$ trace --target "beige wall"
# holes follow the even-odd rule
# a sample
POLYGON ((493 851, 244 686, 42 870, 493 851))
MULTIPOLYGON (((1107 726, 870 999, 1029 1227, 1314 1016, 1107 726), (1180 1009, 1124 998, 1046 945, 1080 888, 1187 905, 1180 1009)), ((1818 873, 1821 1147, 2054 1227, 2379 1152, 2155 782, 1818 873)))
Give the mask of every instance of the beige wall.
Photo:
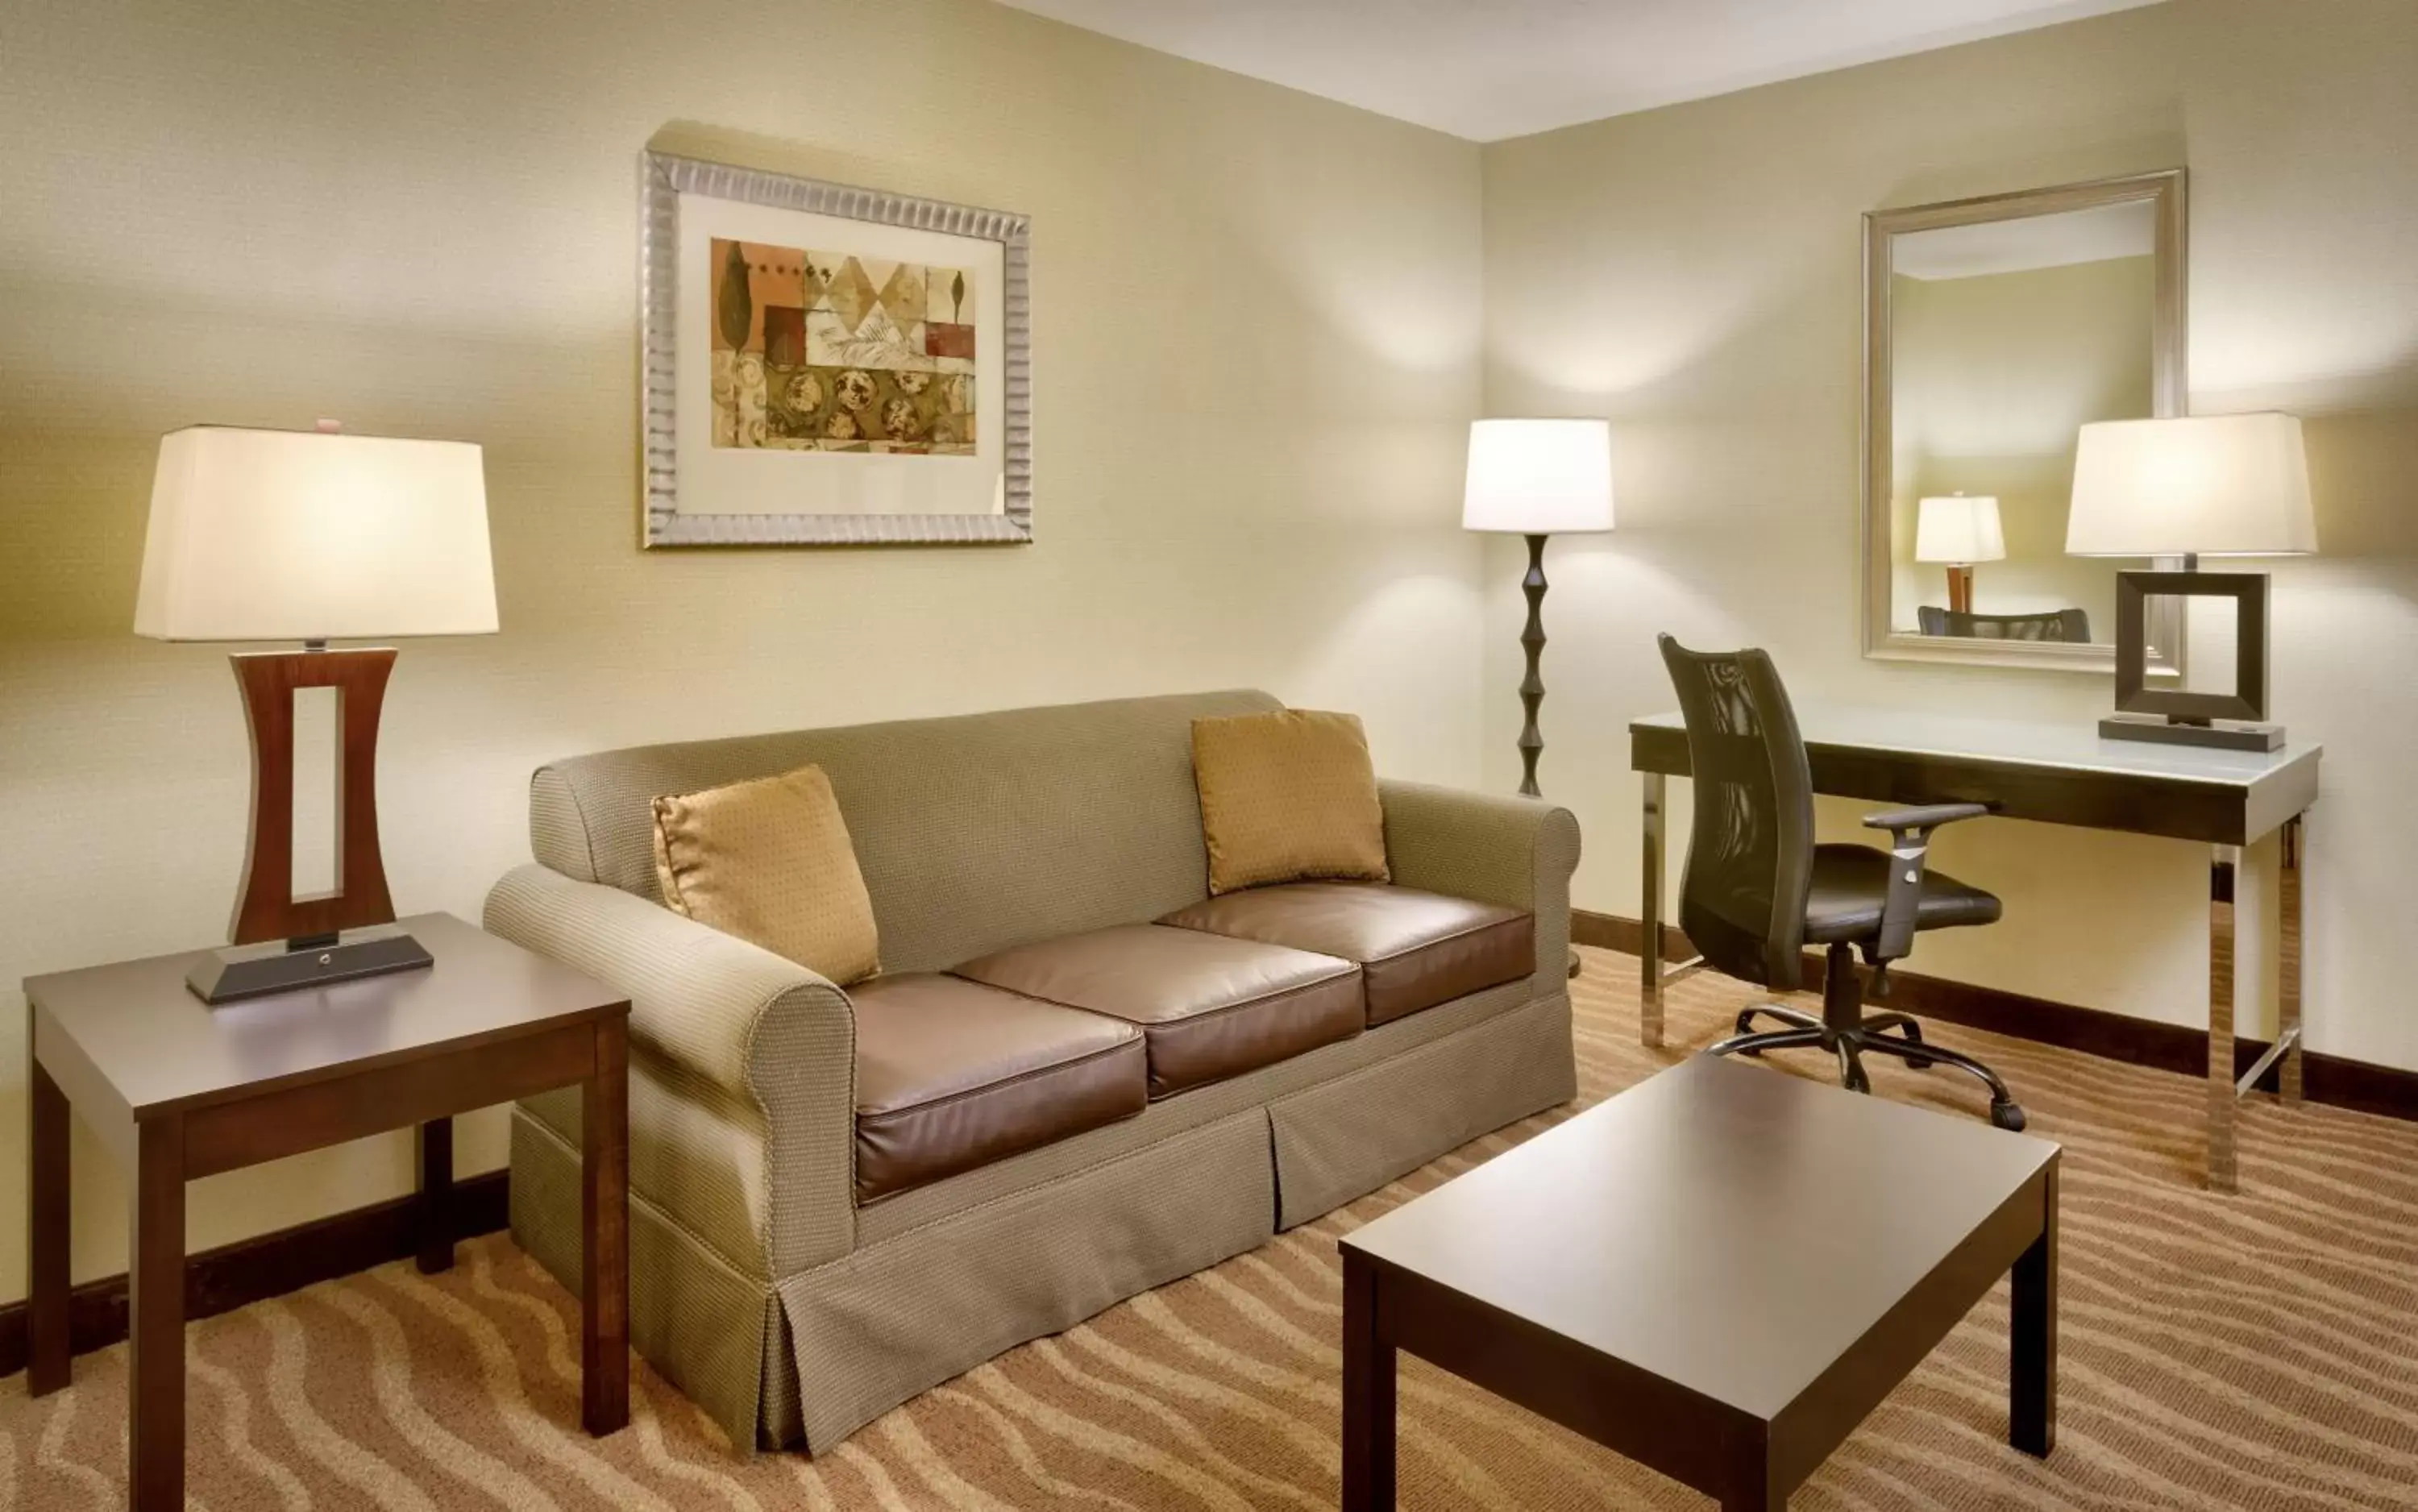
MULTIPOLYGON (((616 743, 1155 691, 1258 683, 1295 702, 1359 710, 1386 771, 1450 782, 1477 776, 1481 553, 1456 527, 1462 438, 1477 399, 1478 157, 1475 146, 969 0, 808 0, 802 4, 73 4, 12 0, 0 13, 0 768, 11 883, 0 919, 0 1299, 23 1294, 23 975, 222 939, 243 843, 246 736, 221 649, 139 643, 129 631, 155 436, 192 420, 285 426, 337 415, 354 430, 469 438, 485 444, 504 634, 407 648, 390 696, 380 798, 397 902, 475 916, 487 883, 525 857, 523 782, 542 758, 616 743), (672 147, 1033 215, 1039 542, 1030 549, 639 554, 635 545, 636 157, 657 134, 672 147)), ((386 1138, 196 1187, 191 1241, 211 1245, 406 1190, 408 1141, 386 1138)), ((122 1187, 98 1146, 78 1138, 75 1274, 123 1265, 122 1187)), ((491 1112, 465 1129, 464 1170, 500 1164, 502 1123, 491 1112)))
MULTIPOLYGON (((1703 645, 1772 648, 1799 701, 1889 702, 2083 723, 2107 704, 2104 679, 1887 664, 1859 657, 1856 594, 1860 211, 2187 163, 2192 175, 2190 369, 2196 408, 2286 407, 2306 415, 2323 557, 2276 564, 2274 705, 2296 737, 2327 742, 2322 801, 2312 820, 2307 1016, 2314 1048, 2418 1068, 2418 1019, 2405 967, 2418 820, 2410 776, 2418 713, 2406 673, 2418 641, 2418 7, 2402 0, 2174 0, 2170 4, 1489 146, 1485 153, 1488 412, 1610 414, 1615 428, 1619 532, 1554 545, 1543 787, 1579 806, 1589 843, 1577 885, 1582 907, 1636 912, 1639 781, 1628 771, 1624 722, 1674 701, 1652 646, 1657 630, 1703 645)), ((2008 920, 1995 928, 1924 939, 1916 969, 2154 1018, 2204 1024, 2204 856, 2178 843, 1985 822, 1943 836, 1938 863, 2007 897, 2008 920)), ((1489 728, 1511 728, 1517 568, 1504 550, 1491 562, 1489 728)), ((1487 751, 1496 781, 1514 768, 1502 741, 1487 751)), ((1844 838, 1854 809, 1837 804, 1825 822, 1844 838)), ((2272 842, 2253 861, 2271 876, 2272 842)))

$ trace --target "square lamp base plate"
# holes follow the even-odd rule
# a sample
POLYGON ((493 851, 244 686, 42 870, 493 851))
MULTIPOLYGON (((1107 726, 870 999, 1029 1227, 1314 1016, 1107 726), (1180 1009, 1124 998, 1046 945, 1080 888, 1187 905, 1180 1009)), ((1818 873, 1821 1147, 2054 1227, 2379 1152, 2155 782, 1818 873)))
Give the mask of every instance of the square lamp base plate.
POLYGON ((334 943, 296 947, 289 941, 275 941, 212 952, 196 963, 187 976, 188 986, 206 1002, 214 1004, 322 986, 340 982, 434 966, 432 955, 411 935, 390 924, 342 935, 334 943))
POLYGON ((2131 715, 2119 713, 2103 718, 2099 725, 2100 738, 2266 754, 2282 749, 2286 742, 2285 728, 2279 725, 2222 721, 2200 724, 2180 724, 2155 715, 2131 715))

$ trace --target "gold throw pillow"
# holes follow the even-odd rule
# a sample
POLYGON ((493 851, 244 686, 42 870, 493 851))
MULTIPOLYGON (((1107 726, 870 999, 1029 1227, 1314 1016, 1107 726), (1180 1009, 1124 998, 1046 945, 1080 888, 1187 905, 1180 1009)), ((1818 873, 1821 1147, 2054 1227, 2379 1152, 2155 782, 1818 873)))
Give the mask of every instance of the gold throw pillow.
POLYGON ((878 937, 872 908, 835 796, 822 770, 811 764, 783 774, 653 801, 655 861, 664 900, 674 911, 788 958, 844 986, 879 973, 878 937))
POLYGON ((1192 725, 1195 771, 1209 863, 1209 889, 1213 896, 1252 886, 1312 879, 1388 880, 1382 804, 1361 721, 1352 714, 1288 710, 1258 714, 1196 719, 1192 725))

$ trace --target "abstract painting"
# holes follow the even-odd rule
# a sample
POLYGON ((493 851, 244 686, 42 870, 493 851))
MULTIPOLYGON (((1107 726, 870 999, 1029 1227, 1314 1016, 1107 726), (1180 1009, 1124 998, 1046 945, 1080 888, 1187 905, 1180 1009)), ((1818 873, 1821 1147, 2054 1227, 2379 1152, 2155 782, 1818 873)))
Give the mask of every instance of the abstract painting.
POLYGON ((1028 218, 1018 215, 649 151, 643 160, 640 356, 644 488, 641 543, 650 547, 1022 543, 1033 540, 1033 399, 1028 218))
POLYGON ((716 237, 712 239, 712 435, 715 447, 919 455, 972 455, 978 440, 976 291, 966 269, 716 237))

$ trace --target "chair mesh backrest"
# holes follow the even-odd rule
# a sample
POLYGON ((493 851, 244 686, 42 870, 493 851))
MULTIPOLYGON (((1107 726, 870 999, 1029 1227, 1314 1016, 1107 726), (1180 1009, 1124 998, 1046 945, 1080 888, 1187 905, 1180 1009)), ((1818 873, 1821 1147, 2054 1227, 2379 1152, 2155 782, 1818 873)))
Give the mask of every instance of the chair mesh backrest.
POLYGON ((1918 608, 1920 633, 1927 635, 2035 642, 2089 643, 2090 634, 2087 611, 2079 607, 2034 614, 2013 615, 1989 615, 1956 611, 1926 604, 1918 608))
POLYGON ((1729 975, 1783 991, 1797 988, 1814 850, 1813 793, 1807 756, 1788 697, 1768 654, 1756 649, 1725 653, 1691 653, 1665 634, 1659 640, 1685 720, 1693 787, 1693 821, 1681 893, 1680 926, 1708 964, 1729 975))

